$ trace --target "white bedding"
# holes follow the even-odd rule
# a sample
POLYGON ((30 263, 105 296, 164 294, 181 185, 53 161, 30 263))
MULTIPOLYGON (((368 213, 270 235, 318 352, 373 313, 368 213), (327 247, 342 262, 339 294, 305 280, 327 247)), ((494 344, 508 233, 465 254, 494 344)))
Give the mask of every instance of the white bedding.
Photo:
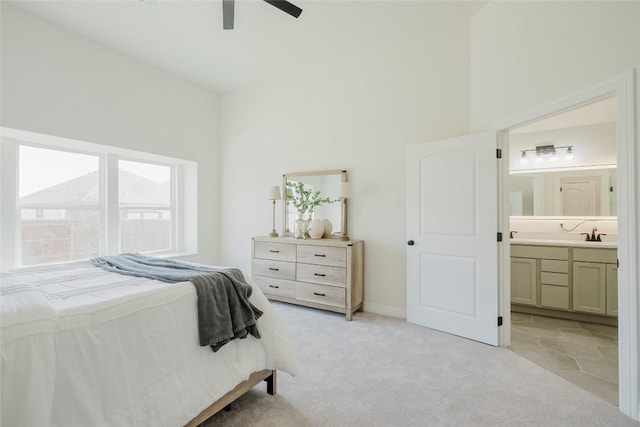
POLYGON ((294 375, 298 372, 298 361, 287 331, 258 287, 253 284, 252 303, 264 313, 257 323, 262 339, 251 337, 232 341, 215 353, 208 347, 199 347, 198 340, 195 287, 189 282, 171 284, 106 272, 87 263, 1 275, 1 388, 0 425, 5 426, 176 426, 183 425, 254 372, 263 369, 278 369, 294 375))

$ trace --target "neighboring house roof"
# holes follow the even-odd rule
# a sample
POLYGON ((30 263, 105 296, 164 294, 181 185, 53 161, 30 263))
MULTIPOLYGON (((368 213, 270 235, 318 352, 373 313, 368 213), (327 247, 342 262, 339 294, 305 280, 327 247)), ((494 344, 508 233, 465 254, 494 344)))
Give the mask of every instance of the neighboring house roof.
MULTIPOLYGON (((98 172, 94 171, 78 177, 25 196, 19 199, 20 204, 39 205, 56 204, 97 203, 99 198, 99 179, 98 172)), ((167 206, 170 201, 170 195, 169 182, 158 183, 122 169, 119 173, 119 205, 128 205, 167 206)))

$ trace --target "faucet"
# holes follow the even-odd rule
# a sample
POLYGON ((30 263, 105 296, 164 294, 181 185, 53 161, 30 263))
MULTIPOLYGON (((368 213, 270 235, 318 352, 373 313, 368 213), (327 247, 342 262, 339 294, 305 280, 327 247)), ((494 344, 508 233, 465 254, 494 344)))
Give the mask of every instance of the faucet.
POLYGON ((607 235, 604 233, 600 233, 596 235, 597 228, 593 228, 591 234, 587 233, 581 233, 581 235, 586 235, 586 241, 602 241, 601 236, 607 235))

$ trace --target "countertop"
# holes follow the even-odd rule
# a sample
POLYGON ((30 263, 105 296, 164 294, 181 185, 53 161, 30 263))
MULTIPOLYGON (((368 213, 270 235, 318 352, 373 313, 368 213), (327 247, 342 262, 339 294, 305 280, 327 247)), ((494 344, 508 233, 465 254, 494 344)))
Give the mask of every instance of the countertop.
POLYGON ((598 248, 617 249, 617 242, 605 242, 577 240, 544 239, 512 238, 508 240, 511 244, 526 245, 553 246, 583 247, 598 248))

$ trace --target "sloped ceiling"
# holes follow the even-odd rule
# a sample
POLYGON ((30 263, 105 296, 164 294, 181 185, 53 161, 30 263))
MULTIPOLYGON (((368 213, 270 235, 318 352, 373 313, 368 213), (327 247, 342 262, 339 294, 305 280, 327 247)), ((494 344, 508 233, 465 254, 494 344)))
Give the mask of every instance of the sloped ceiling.
POLYGON ((289 73, 302 73, 319 62, 334 61, 337 66, 347 66, 350 55, 410 37, 419 37, 424 28, 439 24, 443 17, 455 17, 466 20, 484 5, 484 1, 469 2, 416 0, 412 1, 378 0, 343 1, 335 0, 292 0, 304 11, 299 19, 295 19, 263 1, 255 0, 236 0, 235 30, 222 30, 222 0, 182 1, 149 0, 105 1, 54 1, 15 1, 5 2, 134 57, 165 69, 218 92, 235 90, 274 78, 281 78, 289 73))

